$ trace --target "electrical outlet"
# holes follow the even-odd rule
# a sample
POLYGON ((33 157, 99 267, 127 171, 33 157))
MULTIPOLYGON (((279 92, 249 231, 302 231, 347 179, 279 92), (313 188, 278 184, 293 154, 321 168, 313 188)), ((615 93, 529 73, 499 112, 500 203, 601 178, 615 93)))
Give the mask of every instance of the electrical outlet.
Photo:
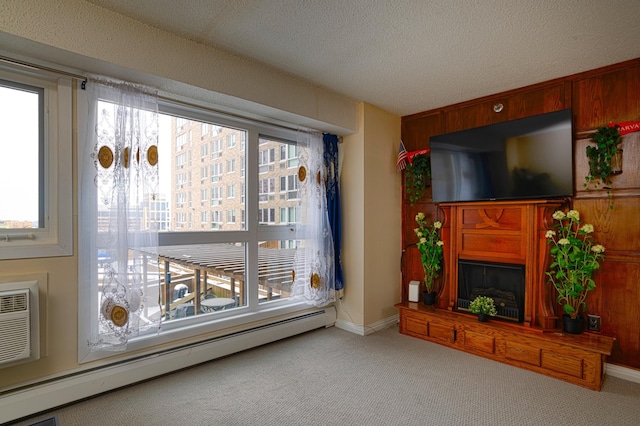
POLYGON ((596 315, 588 315, 588 330, 591 331, 600 332, 601 326, 601 317, 596 315))

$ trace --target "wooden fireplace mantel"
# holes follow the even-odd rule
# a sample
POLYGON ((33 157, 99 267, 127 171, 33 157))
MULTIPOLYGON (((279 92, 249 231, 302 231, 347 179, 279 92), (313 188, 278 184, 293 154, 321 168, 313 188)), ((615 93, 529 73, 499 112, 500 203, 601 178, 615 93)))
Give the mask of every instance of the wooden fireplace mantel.
POLYGON ((530 200, 532 201, 450 203, 437 205, 443 215, 442 239, 445 243, 443 279, 438 293, 437 306, 428 307, 421 303, 406 302, 398 304, 401 333, 430 341, 537 372, 595 390, 600 390, 605 360, 611 353, 615 339, 592 333, 581 335, 567 335, 558 330, 555 298, 545 279, 548 262, 546 232, 552 228, 552 214, 566 204, 561 200, 530 200), (515 324, 496 320, 481 324, 474 315, 457 312, 458 284, 458 260, 470 260, 525 265, 525 279, 524 322, 515 324))
POLYGON ((547 268, 547 255, 546 230, 551 229, 553 212, 563 207, 563 200, 545 200, 457 203, 440 204, 439 208, 444 216, 442 237, 445 242, 445 273, 438 299, 438 307, 455 311, 457 306, 458 260, 472 260, 524 265, 525 274, 524 327, 539 327, 545 330, 555 329, 558 317, 555 312, 553 296, 545 281, 545 272, 547 268))

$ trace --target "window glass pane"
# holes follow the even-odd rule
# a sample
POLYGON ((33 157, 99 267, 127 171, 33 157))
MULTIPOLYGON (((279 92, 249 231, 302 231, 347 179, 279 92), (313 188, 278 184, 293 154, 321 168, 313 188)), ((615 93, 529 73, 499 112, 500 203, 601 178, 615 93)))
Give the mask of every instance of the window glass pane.
POLYGON ((43 88, 34 87, 0 80, 0 201, 0 228, 44 228, 44 207, 43 180, 44 172, 41 159, 44 155, 43 134, 41 119, 43 115, 43 88))
POLYGON ((161 295, 162 314, 166 320, 170 321, 198 315, 214 314, 247 305, 247 293, 245 283, 245 245, 241 243, 220 244, 198 244, 160 247, 161 295))
POLYGON ((159 163, 161 192, 160 199, 166 201, 169 231, 245 230, 244 221, 235 220, 235 215, 229 215, 227 211, 240 211, 244 209, 244 197, 235 196, 237 188, 242 188, 244 194, 245 180, 244 173, 236 173, 240 168, 244 171, 244 146, 234 142, 247 138, 244 130, 161 114, 160 159, 159 163))
POLYGON ((294 249, 297 245, 295 241, 288 240, 284 241, 267 241, 259 243, 258 254, 259 259, 258 282, 258 293, 259 303, 275 300, 282 300, 290 297, 293 278, 295 251, 294 249))
POLYGON ((300 195, 298 188, 299 183, 297 167, 302 150, 295 143, 260 137, 258 164, 259 169, 258 194, 259 200, 258 223, 262 225, 276 225, 297 223, 297 219, 299 215, 300 195))

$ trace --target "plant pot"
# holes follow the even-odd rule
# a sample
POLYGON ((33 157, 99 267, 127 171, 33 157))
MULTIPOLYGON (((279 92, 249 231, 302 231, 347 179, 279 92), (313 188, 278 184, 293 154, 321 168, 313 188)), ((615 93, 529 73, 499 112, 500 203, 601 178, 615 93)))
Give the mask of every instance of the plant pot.
POLYGON ((563 331, 570 334, 582 334, 584 327, 584 317, 579 317, 572 319, 569 315, 565 314, 563 316, 563 331))
POLYGON ((622 173, 623 171, 622 164, 623 166, 623 151, 622 149, 618 149, 616 153, 611 157, 611 174, 613 175, 617 175, 622 173))
POLYGON ((424 293, 423 291, 423 300, 425 305, 433 305, 435 302, 436 297, 436 293, 434 292, 429 292, 425 291, 424 293))
POLYGON ((478 320, 481 322, 487 322, 489 318, 489 315, 487 314, 479 313, 478 316, 478 320))

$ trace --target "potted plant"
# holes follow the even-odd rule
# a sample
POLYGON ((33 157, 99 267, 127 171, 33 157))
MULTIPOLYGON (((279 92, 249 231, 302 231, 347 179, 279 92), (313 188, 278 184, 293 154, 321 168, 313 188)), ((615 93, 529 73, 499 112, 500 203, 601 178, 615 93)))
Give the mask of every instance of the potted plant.
POLYGON ((412 161, 407 165, 405 175, 405 190, 411 205, 413 204, 423 197, 424 191, 428 185, 428 180, 431 176, 431 171, 430 156, 423 154, 414 156, 412 161))
POLYGON ((608 196, 611 197, 610 189, 612 184, 611 176, 622 172, 622 159, 621 161, 622 150, 618 146, 621 141, 621 137, 619 125, 614 124, 604 127, 598 127, 595 133, 591 134, 591 139, 594 144, 586 147, 586 155, 588 160, 589 172, 585 179, 584 187, 587 189, 591 187, 598 189, 601 185, 607 189, 608 196))
POLYGON ((552 260, 547 274, 549 283, 553 285, 557 292, 557 300, 562 306, 565 313, 563 319, 563 329, 570 333, 578 334, 582 332, 584 319, 581 314, 586 310, 586 298, 588 293, 596 288, 593 273, 600 268, 600 263, 604 258, 605 247, 595 243, 593 237, 594 227, 590 224, 581 225, 580 214, 577 210, 570 210, 566 214, 562 211, 556 211, 553 215, 555 230, 550 230, 546 232, 547 243, 551 246, 550 253, 552 260))
POLYGON ((439 276, 439 271, 441 270, 443 257, 443 247, 444 243, 440 238, 439 233, 443 223, 436 221, 429 225, 425 219, 425 214, 421 212, 416 215, 415 220, 418 226, 413 230, 418 238, 417 247, 420 253, 424 274, 424 281, 426 289, 424 293, 424 300, 425 304, 433 304, 435 300, 434 283, 439 276))
POLYGON ((493 299, 487 296, 478 296, 471 302, 469 306, 469 310, 473 313, 478 315, 478 320, 482 322, 486 322, 489 316, 495 316, 497 313, 494 301, 493 299))

